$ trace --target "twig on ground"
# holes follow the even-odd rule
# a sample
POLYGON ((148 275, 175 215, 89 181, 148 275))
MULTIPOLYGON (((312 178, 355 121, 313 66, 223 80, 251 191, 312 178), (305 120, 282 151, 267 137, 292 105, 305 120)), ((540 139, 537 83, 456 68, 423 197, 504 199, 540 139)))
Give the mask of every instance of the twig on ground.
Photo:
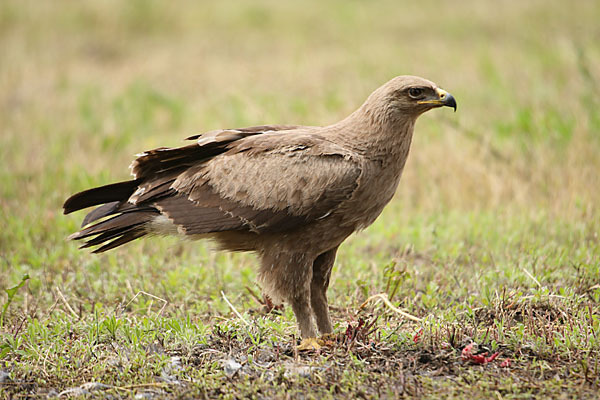
POLYGON ((542 286, 538 280, 526 269, 523 266, 522 268, 523 272, 536 283, 538 287, 540 287, 542 286))
MULTIPOLYGON (((563 299, 567 299, 567 297, 561 295, 549 294, 547 296, 548 298, 563 299)), ((537 296, 531 295, 526 295, 528 296, 523 296, 518 299, 520 300, 529 300, 534 298, 537 296)))
POLYGON ((72 315, 74 317, 78 319, 79 319, 79 316, 78 315, 70 305, 58 287, 55 287, 56 293, 57 291, 58 296, 63 303, 67 309, 72 315))
POLYGON ((145 295, 160 301, 164 303, 161 309, 159 310, 158 315, 161 315, 168 303, 168 301, 166 300, 149 293, 142 291, 138 291, 132 299, 126 304, 124 308, 126 308, 140 295, 145 295))
POLYGON ((389 300, 385 293, 380 293, 369 297, 366 301, 361 304, 360 309, 365 308, 366 304, 373 300, 379 300, 383 301, 386 306, 396 313, 401 315, 406 318, 416 322, 422 322, 422 319, 412 315, 394 306, 389 300))
POLYGON ((260 305, 264 305, 264 301, 248 286, 246 284, 245 288, 248 292, 260 305))
POLYGON ((160 388, 171 385, 176 384, 173 382, 155 382, 153 383, 149 383, 135 384, 123 386, 114 386, 115 389, 124 390, 130 390, 138 388, 151 387, 156 387, 160 388))
POLYGON ((223 298, 225 301, 236 315, 246 326, 250 326, 250 323, 243 318, 243 317, 237 310, 229 300, 228 300, 223 291, 221 291, 221 294, 223 298))

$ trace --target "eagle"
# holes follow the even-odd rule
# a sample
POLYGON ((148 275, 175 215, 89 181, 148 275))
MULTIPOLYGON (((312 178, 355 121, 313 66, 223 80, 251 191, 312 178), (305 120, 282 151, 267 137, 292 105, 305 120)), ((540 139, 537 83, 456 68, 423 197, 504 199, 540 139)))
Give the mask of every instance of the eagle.
POLYGON ((147 235, 173 235, 193 239, 212 239, 221 250, 257 253, 260 259, 259 280, 265 293, 277 302, 287 302, 293 309, 302 338, 298 350, 317 349, 322 345, 314 325, 313 318, 320 333, 325 336, 333 333, 326 295, 337 250, 349 235, 372 224, 395 193, 408 155, 416 119, 427 110, 444 106, 456 108, 455 98, 429 80, 414 76, 398 76, 376 89, 357 110, 341 121, 327 126, 267 125, 213 131, 189 137, 195 143, 175 148, 158 148, 141 153, 131 164, 133 179, 90 189, 73 195, 63 205, 65 215, 88 207, 97 206, 84 217, 81 229, 68 238, 85 241, 81 248, 95 247, 94 253, 104 252, 147 235))

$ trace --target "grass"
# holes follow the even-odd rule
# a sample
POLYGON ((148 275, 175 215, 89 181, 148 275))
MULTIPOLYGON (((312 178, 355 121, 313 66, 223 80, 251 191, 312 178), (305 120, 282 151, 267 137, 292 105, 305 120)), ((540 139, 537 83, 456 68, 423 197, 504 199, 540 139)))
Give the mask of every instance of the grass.
POLYGON ((0 394, 5 398, 84 397, 189 398, 377 398, 596 398, 599 384, 600 330, 600 99, 600 51, 597 45, 599 5, 590 1, 565 6, 558 1, 489 4, 481 2, 315 2, 308 5, 263 0, 251 3, 77 2, 4 1, 0 6, 0 161, 0 279, 2 314, 0 329, 0 394), (125 178, 133 154, 155 147, 180 145, 183 137, 211 129, 271 123, 327 124, 349 114, 376 86, 403 72, 434 79, 457 98, 460 107, 455 115, 440 109, 421 117, 398 195, 372 227, 351 237, 340 249, 329 292, 337 336, 334 345, 317 354, 296 354, 298 334, 290 308, 266 312, 257 283, 253 255, 213 253, 209 243, 153 238, 96 257, 63 239, 77 228, 82 216, 62 216, 60 206, 75 191, 125 178), (494 361, 480 365, 461 358, 463 348, 474 341, 476 352, 500 353, 494 361), (404 319, 380 302, 365 300, 384 292, 393 304, 424 320, 420 323, 404 319), (243 317, 234 314, 224 296, 243 317))

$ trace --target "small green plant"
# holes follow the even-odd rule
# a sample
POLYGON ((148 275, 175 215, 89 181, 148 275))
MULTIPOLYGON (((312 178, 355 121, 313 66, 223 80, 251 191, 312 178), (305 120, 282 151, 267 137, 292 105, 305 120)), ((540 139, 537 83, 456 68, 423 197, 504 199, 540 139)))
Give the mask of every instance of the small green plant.
POLYGON ((102 324, 103 329, 105 329, 108 333, 112 340, 116 340, 117 338, 117 330, 123 325, 123 321, 121 319, 117 319, 114 315, 111 315, 111 316, 105 319, 102 324))
POLYGON ((384 267, 383 272, 386 284, 385 292, 388 296, 388 300, 392 301, 397 292, 398 289, 403 282, 410 278, 410 273, 404 268, 397 268, 397 264, 396 261, 392 261, 384 267))
POLYGON ((0 315, 0 327, 4 327, 4 318, 9 306, 12 302, 14 297, 19 289, 24 286, 26 282, 30 279, 29 274, 25 274, 21 279, 21 281, 15 286, 4 290, 6 291, 8 297, 6 303, 3 305, 1 314, 0 315))

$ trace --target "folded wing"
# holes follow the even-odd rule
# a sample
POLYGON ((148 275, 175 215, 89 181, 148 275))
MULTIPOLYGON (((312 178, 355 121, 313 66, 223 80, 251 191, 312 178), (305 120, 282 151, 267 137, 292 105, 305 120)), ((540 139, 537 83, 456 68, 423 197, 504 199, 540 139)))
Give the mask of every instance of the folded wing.
POLYGON ((64 208, 66 213, 94 205, 104 204, 87 214, 84 225, 96 222, 71 236, 72 240, 88 238, 84 247, 102 245, 95 252, 104 251, 153 232, 153 221, 159 217, 166 218, 175 225, 179 232, 188 235, 206 234, 228 231, 243 231, 257 234, 290 230, 328 216, 341 202, 350 197, 356 187, 361 171, 351 154, 309 131, 318 128, 262 127, 217 131, 198 137, 198 143, 174 149, 161 148, 146 152, 136 159, 132 165, 134 180, 92 189, 75 195, 65 202, 64 208))

